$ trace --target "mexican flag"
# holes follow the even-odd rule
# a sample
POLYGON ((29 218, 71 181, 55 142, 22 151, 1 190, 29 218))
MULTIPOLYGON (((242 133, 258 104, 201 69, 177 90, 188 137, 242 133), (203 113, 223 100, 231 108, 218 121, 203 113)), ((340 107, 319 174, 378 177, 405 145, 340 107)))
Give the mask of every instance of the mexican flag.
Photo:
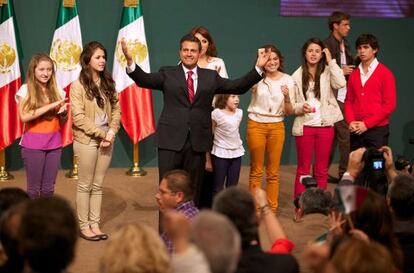
POLYGON ((21 85, 21 77, 19 61, 20 46, 17 36, 17 25, 15 21, 15 15, 12 1, 9 0, 0 5, 0 106, 0 150, 1 150, 12 144, 15 140, 21 136, 22 132, 22 124, 19 118, 18 109, 18 105, 15 100, 15 95, 20 87, 21 85))
POLYGON ((367 189, 359 186, 351 185, 345 185, 343 186, 339 186, 335 189, 339 198, 340 203, 342 212, 346 214, 348 214, 356 210, 361 206, 364 201, 368 191, 367 189))
MULTIPOLYGON (((69 100, 70 84, 78 78, 81 68, 79 61, 80 55, 82 51, 82 42, 80 24, 75 0, 70 6, 64 4, 65 0, 58 0, 60 1, 56 27, 54 34, 50 52, 50 56, 56 62, 56 77, 58 85, 65 90, 67 99, 69 100)), ((62 129, 62 134, 63 146, 73 143, 72 127, 72 119, 69 106, 68 116, 68 120, 62 129)))
POLYGON ((122 113, 121 120, 123 127, 135 145, 141 140, 153 133, 155 129, 153 113, 151 90, 145 89, 138 86, 132 81, 126 73, 126 60, 122 52, 120 43, 121 39, 125 39, 129 50, 133 56, 135 63, 141 67, 145 72, 150 72, 149 58, 144 27, 144 22, 142 10, 142 4, 140 0, 136 7, 124 7, 114 55, 113 76, 116 83, 116 89, 119 93, 120 104, 122 113))

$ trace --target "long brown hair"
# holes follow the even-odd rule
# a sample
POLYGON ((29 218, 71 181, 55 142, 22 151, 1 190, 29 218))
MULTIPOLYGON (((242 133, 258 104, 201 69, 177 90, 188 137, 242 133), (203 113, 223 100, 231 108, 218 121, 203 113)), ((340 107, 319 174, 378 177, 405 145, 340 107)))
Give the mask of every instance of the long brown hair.
MULTIPOLYGON (((318 38, 310 38, 310 39, 306 41, 302 48, 302 63, 301 68, 302 66, 302 91, 305 98, 307 98, 306 93, 309 87, 309 82, 312 77, 310 73, 308 68, 308 64, 306 58, 306 51, 310 44, 315 44, 319 45, 323 50, 325 47, 322 41, 318 38)), ((324 54, 325 53, 322 53, 322 57, 320 61, 318 62, 314 80, 315 84, 314 86, 314 90, 313 90, 316 98, 320 100, 320 75, 324 72, 326 64, 326 58, 324 54)))
POLYGON ((202 36, 208 40, 209 44, 206 54, 209 57, 217 57, 217 51, 215 43, 210 33, 206 28, 202 26, 199 26, 194 28, 189 32, 194 35, 197 33, 201 34, 202 36))
MULTIPOLYGON (((393 259, 396 266, 401 269, 403 256, 395 235, 393 231, 393 227, 394 223, 392 215, 384 197, 383 197, 371 190, 369 190, 362 205, 355 211, 350 214, 352 220, 356 229, 359 229, 366 233, 371 240, 378 242, 390 250, 393 259)), ((345 231, 347 232, 352 228, 347 222, 345 225, 345 231)))
MULTIPOLYGON (((57 101, 60 99, 60 95, 58 89, 55 76, 55 69, 53 60, 45 53, 39 53, 32 56, 28 67, 26 83, 28 92, 26 97, 22 100, 22 106, 25 111, 35 110, 45 105, 46 99, 47 96, 48 103, 52 103, 57 101), (41 61, 46 61, 50 63, 52 67, 52 74, 50 78, 46 84, 46 92, 44 93, 42 92, 42 88, 39 82, 35 76, 35 70, 41 61)), ((56 111, 53 110, 42 116, 44 118, 51 118, 56 115, 56 111)))
POLYGON ((100 108, 104 108, 105 99, 106 97, 112 105, 116 103, 115 88, 115 83, 110 74, 105 67, 103 71, 99 73, 100 81, 100 88, 105 98, 102 99, 101 93, 98 86, 94 81, 92 77, 92 71, 89 65, 91 58, 97 49, 103 50, 105 55, 105 60, 107 57, 107 52, 103 45, 96 41, 92 41, 85 45, 80 57, 80 62, 82 69, 80 73, 79 79, 81 83, 85 89, 87 98, 90 100, 96 99, 97 103, 100 108))
POLYGON ((227 104, 227 102, 231 94, 219 94, 215 96, 215 98, 214 107, 220 109, 225 109, 227 104))

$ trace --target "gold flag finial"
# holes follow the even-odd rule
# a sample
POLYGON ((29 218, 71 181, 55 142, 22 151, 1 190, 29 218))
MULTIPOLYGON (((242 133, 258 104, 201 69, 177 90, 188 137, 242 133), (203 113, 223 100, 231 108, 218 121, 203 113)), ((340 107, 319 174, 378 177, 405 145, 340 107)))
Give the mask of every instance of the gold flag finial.
POLYGON ((124 7, 137 7, 139 3, 139 0, 124 0, 124 7))
POLYGON ((4 5, 2 4, 6 5, 8 2, 8 0, 0 0, 0 6, 4 5))
POLYGON ((75 0, 63 0, 63 6, 66 7, 71 8, 75 7, 75 0))

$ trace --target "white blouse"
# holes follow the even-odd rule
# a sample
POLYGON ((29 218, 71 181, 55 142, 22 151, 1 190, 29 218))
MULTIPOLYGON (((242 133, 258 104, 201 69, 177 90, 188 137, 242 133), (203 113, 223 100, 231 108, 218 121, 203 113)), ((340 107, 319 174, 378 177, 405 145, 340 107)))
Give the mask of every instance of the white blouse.
POLYGON ((263 79, 258 83, 256 87, 252 92, 250 104, 248 108, 248 117, 252 120, 261 123, 271 123, 283 121, 285 116, 284 107, 284 96, 281 90, 282 85, 286 85, 290 91, 294 89, 294 82, 291 76, 284 74, 279 80, 263 79))
POLYGON ((211 153, 216 156, 222 158, 236 158, 244 155, 245 150, 244 150, 240 136, 239 129, 240 123, 242 119, 243 113, 242 109, 236 109, 236 112, 233 114, 228 113, 220 109, 216 108, 212 112, 211 116, 213 121, 215 121, 216 125, 214 132, 214 138, 212 151, 211 153))

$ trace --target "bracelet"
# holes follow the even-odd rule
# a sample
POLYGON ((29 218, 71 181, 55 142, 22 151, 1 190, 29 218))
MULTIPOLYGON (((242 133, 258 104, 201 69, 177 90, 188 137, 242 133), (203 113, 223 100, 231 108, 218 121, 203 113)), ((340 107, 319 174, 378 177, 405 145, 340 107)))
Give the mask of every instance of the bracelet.
POLYGON ((269 212, 270 208, 268 204, 264 204, 266 205, 259 207, 260 212, 263 214, 267 214, 269 212))

